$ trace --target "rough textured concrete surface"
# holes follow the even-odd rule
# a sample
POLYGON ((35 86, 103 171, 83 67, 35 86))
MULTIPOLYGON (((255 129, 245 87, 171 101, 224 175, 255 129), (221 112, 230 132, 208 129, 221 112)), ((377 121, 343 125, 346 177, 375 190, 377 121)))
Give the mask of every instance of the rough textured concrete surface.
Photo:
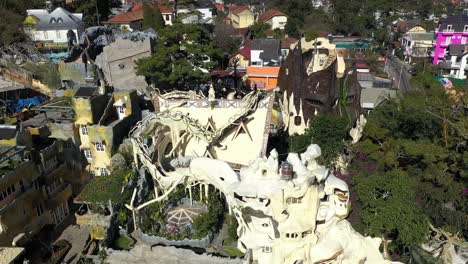
POLYGON ((242 264, 242 259, 232 259, 202 255, 198 255, 191 250, 183 249, 179 249, 172 247, 151 247, 144 245, 138 245, 130 251, 119 251, 109 250, 109 255, 106 261, 109 263, 118 264, 148 263, 155 264, 185 264, 189 263, 194 264, 242 264))

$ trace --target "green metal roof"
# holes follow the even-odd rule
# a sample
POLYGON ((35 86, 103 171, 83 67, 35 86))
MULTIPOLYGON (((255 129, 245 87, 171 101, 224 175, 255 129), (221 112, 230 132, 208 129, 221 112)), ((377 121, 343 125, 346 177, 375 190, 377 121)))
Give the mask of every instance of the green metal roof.
POLYGON ((359 48, 368 49, 369 47, 369 45, 367 44, 360 45, 356 44, 336 44, 336 48, 339 49, 348 49, 359 48))

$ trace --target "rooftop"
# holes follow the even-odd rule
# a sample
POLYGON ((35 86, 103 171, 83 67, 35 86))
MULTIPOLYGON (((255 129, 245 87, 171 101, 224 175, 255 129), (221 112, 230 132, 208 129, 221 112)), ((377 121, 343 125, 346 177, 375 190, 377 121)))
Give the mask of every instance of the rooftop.
POLYGON ((276 16, 287 16, 284 13, 278 10, 273 9, 269 9, 261 15, 259 16, 258 21, 263 22, 264 22, 276 16))
POLYGON ((229 7, 229 12, 233 14, 238 14, 244 11, 249 10, 250 10, 248 6, 234 5, 233 5, 229 7))
POLYGON ((77 28, 83 25, 83 13, 72 13, 60 7, 59 7, 49 13, 46 9, 31 9, 27 10, 28 17, 34 18, 34 23, 29 23, 29 19, 25 19, 26 24, 32 24, 36 28, 44 29, 57 28, 77 28))
POLYGON ((261 50, 260 59, 267 62, 270 61, 275 61, 279 63, 280 52, 281 42, 279 39, 254 39, 252 42, 252 51, 255 50, 261 50))
POLYGON ((95 93, 97 89, 93 87, 80 87, 75 94, 74 98, 88 98, 92 97, 95 93))
POLYGON ((143 10, 142 9, 135 11, 131 11, 123 13, 117 15, 102 23, 116 23, 131 22, 141 20, 143 19, 143 10))
POLYGON ((8 140, 16 137, 16 135, 17 131, 16 126, 1 126, 0 129, 0 140, 8 140))
POLYGON ((452 25, 452 29, 456 32, 461 32, 464 30, 464 26, 467 25, 468 25, 468 15, 464 14, 460 14, 462 15, 457 15, 448 17, 441 23, 440 28, 444 29, 447 28, 447 25, 452 25))
POLYGON ((449 45, 449 55, 452 56, 458 56, 463 54, 467 52, 468 50, 468 45, 464 44, 451 44, 453 45, 449 45))

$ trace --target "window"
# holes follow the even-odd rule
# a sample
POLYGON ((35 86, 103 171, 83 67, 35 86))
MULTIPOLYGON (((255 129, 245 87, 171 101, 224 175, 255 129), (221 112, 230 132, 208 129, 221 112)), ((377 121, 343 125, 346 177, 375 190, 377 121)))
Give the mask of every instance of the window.
POLYGON ((466 44, 466 41, 467 37, 462 37, 461 42, 461 44, 466 44))
POLYGON ((84 154, 87 159, 92 159, 92 155, 90 149, 83 149, 84 154))
POLYGON ((123 106, 118 106, 116 107, 118 112, 118 113, 123 114, 125 114, 125 107, 123 106))
POLYGON ((44 40, 48 40, 48 32, 46 31, 44 31, 44 40))
POLYGON ((268 227, 268 223, 264 223, 263 222, 262 227, 268 227))
POLYGON ((450 45, 451 41, 451 37, 450 36, 446 38, 446 45, 450 45))
POLYGON ((96 143, 95 145, 96 147, 96 151, 101 152, 103 152, 105 149, 104 144, 100 143, 96 143))
POLYGON ((100 175, 103 176, 109 175, 108 174, 108 170, 105 168, 100 168, 100 175))
POLYGON ((266 247, 262 247, 262 252, 265 253, 271 253, 272 251, 272 247, 264 246, 266 247))
POLYGON ((58 31, 57 29, 56 34, 57 39, 61 39, 61 34, 59 29, 58 31))
POLYGON ((452 25, 447 25, 447 31, 452 31, 452 25))
POLYGON ((165 18, 166 21, 169 21, 170 19, 170 15, 166 15, 165 18))
POLYGON ((42 204, 40 204, 36 206, 37 217, 38 216, 40 216, 44 211, 43 206, 42 208, 42 204))
POLYGON ((89 134, 88 127, 85 125, 81 125, 81 129, 82 135, 88 135, 89 134))
POLYGON ((468 30, 468 25, 465 25, 464 28, 464 32, 467 32, 468 30))

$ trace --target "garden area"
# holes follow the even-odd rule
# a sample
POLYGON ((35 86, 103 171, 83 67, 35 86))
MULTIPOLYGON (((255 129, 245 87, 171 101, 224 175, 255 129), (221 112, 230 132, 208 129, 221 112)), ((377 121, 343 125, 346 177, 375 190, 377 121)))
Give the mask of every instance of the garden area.
MULTIPOLYGON (((220 197, 219 192, 212 186, 209 187, 209 194, 207 198, 201 197, 199 188, 192 188, 193 197, 197 197, 202 199, 196 200, 195 198, 191 200, 188 198, 184 187, 178 186, 165 202, 152 204, 142 210, 139 216, 140 220, 139 226, 145 234, 155 236, 163 237, 171 240, 196 239, 201 239, 218 230, 222 222, 224 212, 226 209, 224 198, 220 197)), ((153 193, 147 199, 152 199, 153 193)))

